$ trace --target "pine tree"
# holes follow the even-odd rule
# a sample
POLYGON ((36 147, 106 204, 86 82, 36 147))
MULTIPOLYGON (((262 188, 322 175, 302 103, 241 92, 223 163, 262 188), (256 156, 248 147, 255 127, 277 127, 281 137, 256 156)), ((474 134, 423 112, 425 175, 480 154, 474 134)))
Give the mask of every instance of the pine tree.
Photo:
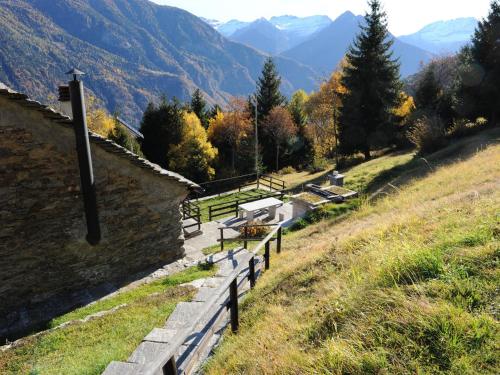
POLYGON ((218 113, 222 112, 222 108, 217 104, 215 104, 210 110, 208 116, 209 114, 209 120, 217 117, 218 113))
POLYGON ((207 130, 208 126, 209 115, 207 112, 207 104, 202 94, 200 89, 197 88, 194 92, 191 99, 190 109, 195 113, 200 120, 203 127, 207 130))
MULTIPOLYGON (((262 132, 264 122, 274 108, 283 105, 286 99, 280 92, 281 79, 278 73, 272 58, 269 57, 266 61, 263 68, 261 76, 258 80, 257 85, 257 90, 255 97, 257 101, 258 115, 258 130, 259 134, 263 134, 262 132)), ((275 146, 271 139, 267 137, 261 137, 259 140, 259 144, 262 151, 262 161, 265 166, 270 166, 275 164, 275 146)), ((255 117, 254 103, 253 105, 249 99, 249 107, 252 117, 255 117)))
POLYGON ((278 73, 272 58, 269 57, 266 61, 263 68, 261 77, 258 79, 256 96, 258 105, 258 110, 259 120, 268 116, 272 109, 285 103, 285 98, 280 91, 281 79, 278 73))
POLYGON ((472 40, 471 46, 465 48, 461 53, 462 67, 462 80, 459 92, 459 97, 461 104, 460 112, 467 117, 475 117, 484 116, 488 118, 491 124, 495 125, 499 119, 500 113, 500 0, 494 0, 491 4, 491 8, 488 17, 479 23, 472 40))
POLYGON ((434 70, 430 67, 425 73, 421 80, 418 84, 415 96, 415 103, 418 109, 423 110, 427 110, 433 112, 437 111, 438 104, 440 97, 441 90, 435 76, 434 70))
POLYGON ((401 87, 399 79, 399 62, 394 59, 390 50, 393 43, 388 32, 386 15, 383 11, 379 0, 369 0, 370 11, 365 17, 365 25, 361 26, 361 31, 347 53, 347 65, 341 82, 348 91, 342 96, 343 106, 341 113, 339 131, 340 149, 345 154, 352 154, 358 151, 363 152, 366 158, 370 158, 370 152, 375 134, 380 141, 389 141, 396 130, 396 121, 393 114, 394 110, 399 104, 399 94, 401 87))
POLYGON ((182 108, 179 102, 175 99, 171 102, 163 97, 159 106, 149 102, 146 112, 144 112, 140 130, 144 137, 142 144, 142 152, 149 161, 158 164, 164 168, 168 168, 169 162, 168 153, 171 147, 179 143, 182 138, 182 131, 184 123, 182 108))

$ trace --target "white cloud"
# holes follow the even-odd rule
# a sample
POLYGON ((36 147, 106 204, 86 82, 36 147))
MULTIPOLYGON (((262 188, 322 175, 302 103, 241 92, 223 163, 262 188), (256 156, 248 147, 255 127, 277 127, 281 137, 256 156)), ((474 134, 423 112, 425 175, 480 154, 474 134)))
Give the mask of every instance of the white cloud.
MULTIPOLYGON (((249 21, 263 16, 267 18, 277 15, 289 14, 299 16, 304 16, 322 14, 335 18, 345 11, 349 10, 356 14, 365 14, 367 0, 233 0, 152 0, 156 3, 180 7, 202 17, 222 20, 237 19, 249 21)), ((408 34, 416 31, 427 24, 439 20, 445 20, 463 17, 475 17, 479 19, 486 16, 489 8, 490 0, 382 0, 383 5, 389 16, 389 28, 396 35, 408 34)))

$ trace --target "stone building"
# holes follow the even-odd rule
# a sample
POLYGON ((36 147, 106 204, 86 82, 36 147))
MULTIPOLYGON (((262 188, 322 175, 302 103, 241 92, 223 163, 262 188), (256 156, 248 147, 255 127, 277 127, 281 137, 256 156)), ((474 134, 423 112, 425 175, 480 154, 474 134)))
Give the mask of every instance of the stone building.
POLYGON ((0 87, 0 340, 12 339, 34 327, 41 328, 51 318, 96 299, 135 279, 142 273, 178 259, 184 256, 182 227, 179 206, 190 190, 199 188, 196 184, 176 174, 144 160, 112 142, 92 133, 89 136, 97 196, 97 206, 102 237, 99 244, 92 246, 85 240, 87 230, 80 184, 80 177, 71 119, 4 86, 0 87))

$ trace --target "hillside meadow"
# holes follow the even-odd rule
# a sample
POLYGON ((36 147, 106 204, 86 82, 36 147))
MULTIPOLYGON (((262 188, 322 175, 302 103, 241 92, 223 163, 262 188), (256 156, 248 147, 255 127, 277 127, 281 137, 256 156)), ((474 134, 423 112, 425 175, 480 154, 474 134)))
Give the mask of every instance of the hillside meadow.
POLYGON ((497 374, 498 369, 500 333, 498 324, 500 233, 500 132, 496 129, 461 141, 425 159, 412 159, 397 177, 380 189, 373 203, 364 203, 360 209, 342 222, 325 221, 286 236, 283 255, 273 257, 272 267, 245 301, 242 308, 239 334, 226 333, 223 342, 205 368, 206 374, 497 374))

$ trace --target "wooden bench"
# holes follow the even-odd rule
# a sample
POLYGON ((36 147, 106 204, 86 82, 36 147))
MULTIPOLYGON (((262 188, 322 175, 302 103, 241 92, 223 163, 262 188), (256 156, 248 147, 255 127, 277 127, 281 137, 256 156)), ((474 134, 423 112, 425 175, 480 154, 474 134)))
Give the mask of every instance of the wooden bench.
POLYGON ((249 221, 253 220, 256 213, 263 210, 268 210, 268 218, 272 220, 276 217, 276 209, 284 204, 281 200, 274 198, 267 198, 262 200, 242 204, 238 206, 239 216, 241 218, 245 217, 242 215, 246 214, 246 219, 249 221))

